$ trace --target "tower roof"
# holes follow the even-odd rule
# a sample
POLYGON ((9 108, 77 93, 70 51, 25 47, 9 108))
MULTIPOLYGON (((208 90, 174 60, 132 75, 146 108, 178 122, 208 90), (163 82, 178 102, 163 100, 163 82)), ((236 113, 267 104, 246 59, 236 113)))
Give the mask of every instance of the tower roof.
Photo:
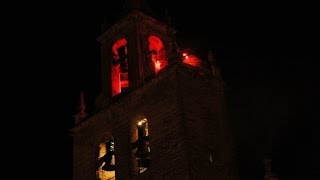
POLYGON ((138 10, 150 15, 151 13, 152 15, 152 11, 150 7, 146 1, 147 0, 125 0, 125 2, 123 8, 124 13, 127 13, 133 10, 138 10))
POLYGON ((149 5, 146 0, 124 0, 121 10, 114 12, 111 16, 109 15, 104 17, 101 28, 102 33, 103 32, 120 20, 125 17, 133 11, 139 11, 145 14, 153 17, 154 16, 154 12, 151 9, 149 5))

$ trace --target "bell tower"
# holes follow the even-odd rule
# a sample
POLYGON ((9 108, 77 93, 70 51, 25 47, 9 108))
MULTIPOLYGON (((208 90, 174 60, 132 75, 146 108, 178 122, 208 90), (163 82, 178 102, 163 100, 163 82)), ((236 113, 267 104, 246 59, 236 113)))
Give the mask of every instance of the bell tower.
POLYGON ((74 138, 73 151, 73 180, 142 179, 212 179, 237 180, 232 145, 232 140, 225 105, 224 82, 217 74, 215 60, 211 52, 206 60, 200 59, 189 50, 180 51, 175 40, 175 29, 166 24, 151 17, 144 12, 142 1, 134 0, 126 2, 130 7, 127 15, 105 31, 98 37, 101 47, 102 86, 100 95, 97 99, 97 112, 78 121, 71 131, 74 138))
POLYGON ((128 14, 111 27, 104 32, 98 37, 98 41, 101 43, 102 63, 102 91, 98 107, 108 103, 109 99, 131 90, 144 84, 148 80, 155 76, 159 71, 168 65, 169 55, 174 48, 175 44, 174 36, 176 32, 172 27, 151 17, 141 12, 150 9, 140 0, 131 0, 126 3, 125 7, 127 10, 128 14))

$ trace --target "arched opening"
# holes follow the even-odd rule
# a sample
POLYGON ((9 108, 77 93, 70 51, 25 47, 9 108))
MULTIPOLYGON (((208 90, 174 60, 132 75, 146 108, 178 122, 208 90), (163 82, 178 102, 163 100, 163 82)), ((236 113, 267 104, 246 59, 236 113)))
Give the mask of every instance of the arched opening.
POLYGON ((156 73, 163 68, 168 64, 165 51, 165 48, 162 42, 158 37, 154 36, 149 36, 148 40, 149 42, 149 51, 151 55, 151 59, 154 65, 154 68, 156 73))
POLYGON ((132 155, 132 168, 133 174, 140 174, 148 170, 149 169, 150 161, 150 150, 149 135, 148 122, 146 118, 138 118, 140 119, 134 121, 132 125, 131 134, 132 155))
POLYGON ((114 143, 113 139, 111 139, 99 144, 98 155, 98 157, 96 167, 96 172, 97 180, 115 180, 115 162, 114 147, 114 143))
POLYGON ((112 47, 112 54, 113 54, 111 71, 112 87, 112 96, 113 96, 120 93, 124 91, 129 87, 128 74, 128 68, 127 49, 127 42, 125 38, 122 38, 115 42, 112 47))

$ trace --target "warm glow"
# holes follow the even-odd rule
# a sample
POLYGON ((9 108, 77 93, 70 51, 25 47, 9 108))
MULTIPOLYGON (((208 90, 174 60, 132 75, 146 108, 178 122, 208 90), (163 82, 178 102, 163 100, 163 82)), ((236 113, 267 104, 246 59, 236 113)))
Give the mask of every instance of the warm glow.
POLYGON ((139 127, 140 126, 144 125, 143 126, 145 127, 145 132, 147 137, 149 135, 148 132, 148 123, 146 118, 143 119, 138 122, 139 127))
POLYGON ((112 51, 113 55, 116 60, 119 58, 117 50, 118 48, 124 45, 126 46, 127 44, 127 42, 125 38, 121 38, 123 39, 120 39, 114 43, 113 48, 112 46, 112 51))
POLYGON ((155 68, 157 73, 160 69, 161 65, 161 64, 159 60, 158 59, 155 63, 155 68))
MULTIPOLYGON (((120 64, 116 64, 118 65, 111 65, 112 67, 111 66, 112 78, 111 76, 112 82, 112 96, 113 96, 120 93, 124 88, 128 88, 129 86, 128 76, 128 72, 123 72, 121 69, 120 64)), ((125 38, 122 38, 115 42, 113 46, 112 47, 113 61, 115 61, 119 60, 120 57, 118 53, 118 48, 125 46, 125 48, 127 44, 127 42, 125 38)), ((125 49, 125 54, 127 54, 127 49, 126 47, 125 49)))
POLYGON ((192 54, 190 54, 185 52, 182 54, 183 58, 182 56, 183 60, 183 63, 189 64, 189 65, 197 67, 201 67, 202 66, 201 61, 198 57, 192 54))
MULTIPOLYGON (((101 180, 115 180, 115 171, 106 171, 101 168, 105 165, 104 161, 103 163, 99 168, 97 171, 97 175, 100 179, 101 180)), ((107 152, 106 148, 106 144, 105 143, 101 143, 99 146, 99 155, 98 159, 99 159, 104 156, 107 152)), ((113 155, 111 162, 114 164, 115 163, 115 159, 113 155)))
POLYGON ((150 162, 150 150, 149 137, 148 126, 148 122, 146 118, 144 118, 137 121, 133 121, 136 122, 133 124, 131 133, 132 153, 133 157, 132 162, 132 173, 136 175, 144 172, 148 170, 150 162))
POLYGON ((160 70, 167 65, 167 60, 165 54, 165 50, 164 46, 162 42, 158 37, 154 36, 150 36, 149 39, 149 50, 151 54, 151 58, 154 63, 155 72, 157 73, 160 70))
POLYGON ((138 124, 140 126, 148 121, 146 120, 148 119, 143 118, 145 119, 139 121, 138 124))

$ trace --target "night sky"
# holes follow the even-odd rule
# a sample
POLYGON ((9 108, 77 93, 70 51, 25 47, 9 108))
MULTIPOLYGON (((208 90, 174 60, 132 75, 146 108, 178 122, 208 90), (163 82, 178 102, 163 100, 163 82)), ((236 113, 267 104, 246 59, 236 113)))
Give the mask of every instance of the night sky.
MULTIPOLYGON (((314 136, 319 135, 315 123, 320 117, 315 109, 315 98, 320 90, 316 81, 317 69, 315 61, 315 14, 311 4, 303 3, 268 1, 216 1, 172 2, 168 0, 148 2, 156 18, 163 19, 166 6, 172 19, 172 25, 177 28, 178 44, 183 48, 191 48, 199 57, 206 58, 209 49, 215 52, 218 63, 227 86, 228 109, 234 135, 240 180, 263 180, 263 169, 261 161, 265 156, 273 158, 275 171, 279 174, 280 180, 289 179, 316 179, 320 177, 318 163, 320 150, 314 136)), ((72 179, 72 142, 68 132, 72 125, 78 99, 81 91, 85 93, 89 113, 94 110, 94 101, 100 90, 100 46, 96 39, 100 33, 101 24, 104 18, 111 24, 119 17, 124 0, 111 3, 106 0, 104 1, 69 4, 57 3, 42 4, 15 18, 13 32, 14 55, 20 64, 14 69, 15 79, 9 89, 15 98, 10 107, 13 125, 12 134, 19 136, 12 141, 17 161, 13 161, 17 169, 13 170, 15 179, 48 179, 57 180, 72 179)))

